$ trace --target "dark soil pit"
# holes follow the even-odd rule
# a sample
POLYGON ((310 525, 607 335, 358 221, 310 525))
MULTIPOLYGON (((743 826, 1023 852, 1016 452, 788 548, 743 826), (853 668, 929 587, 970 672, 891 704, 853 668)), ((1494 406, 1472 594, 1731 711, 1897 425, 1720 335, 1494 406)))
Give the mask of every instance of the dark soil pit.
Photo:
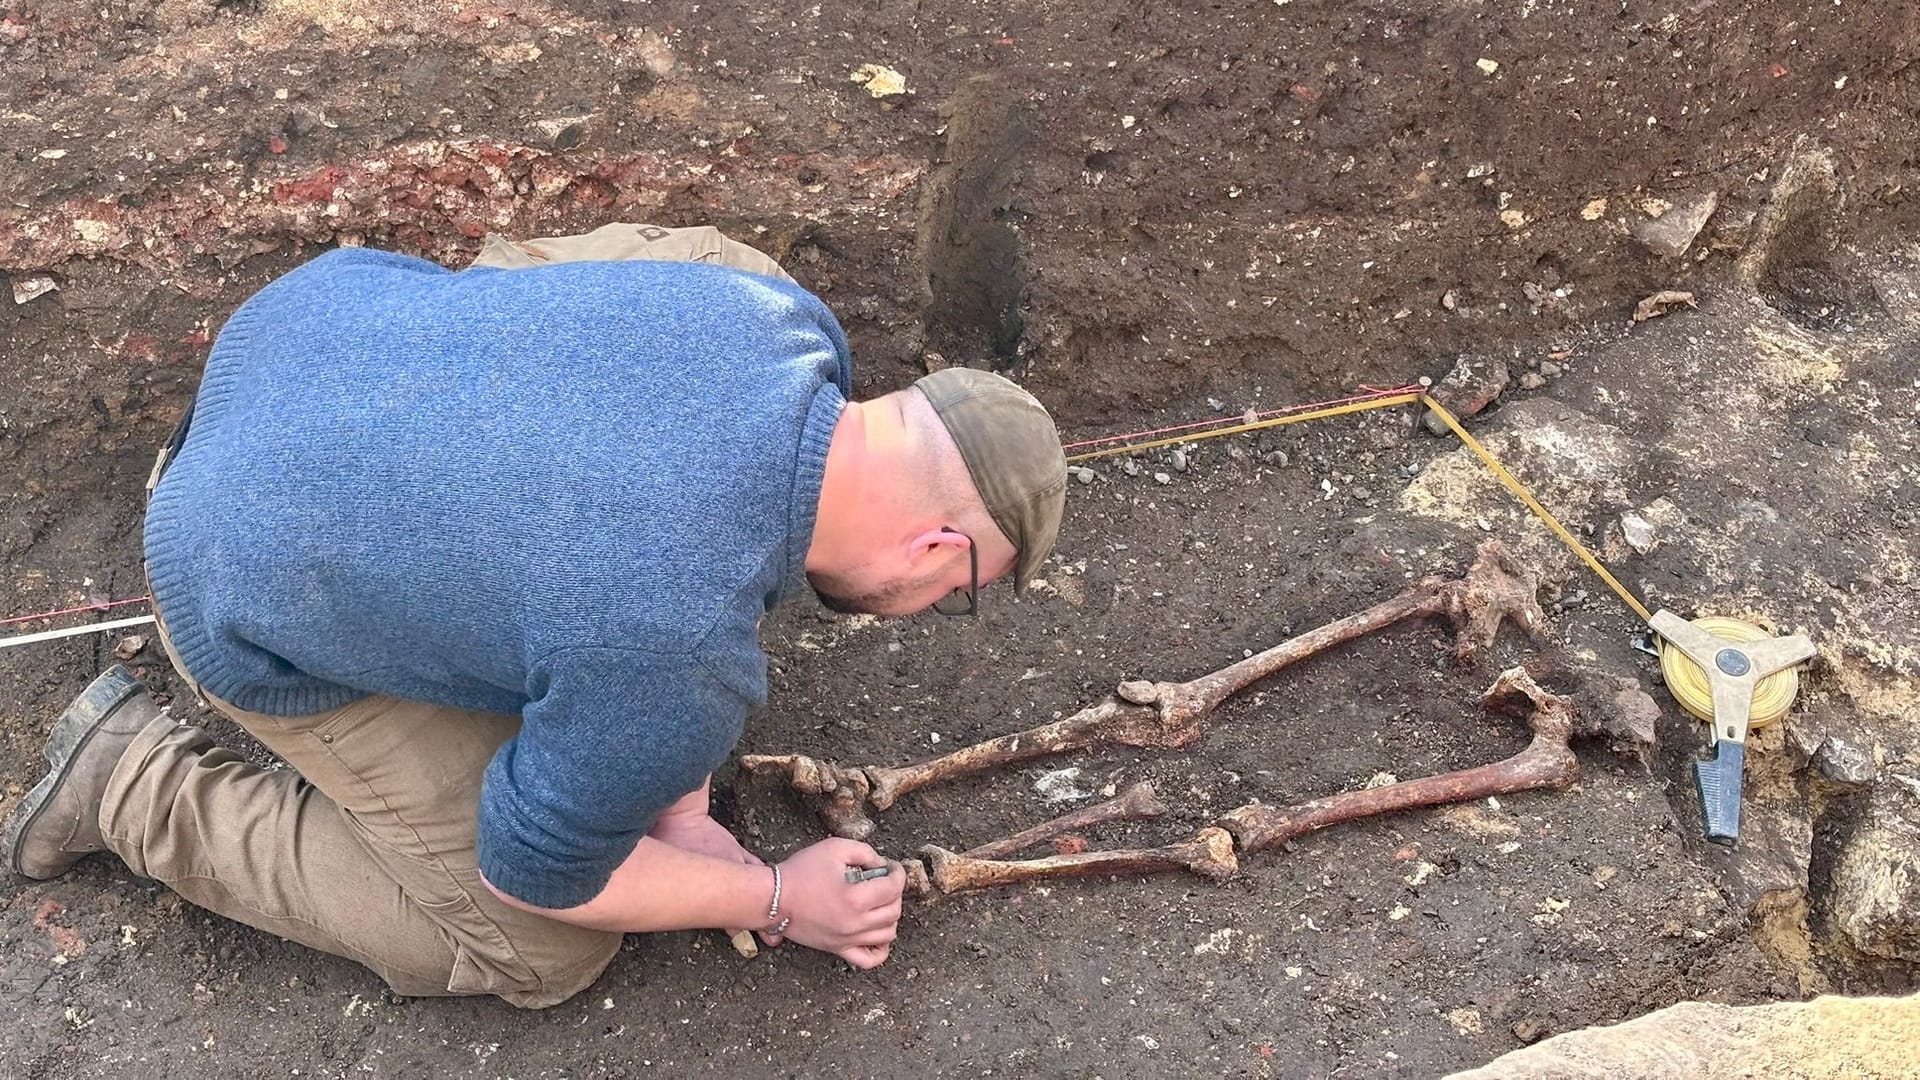
MULTIPOLYGON (((552 235, 619 219, 718 224, 780 258, 847 323, 863 395, 890 389, 941 363, 995 366, 1024 378, 1075 438, 1327 398, 1444 372, 1466 351, 1577 371, 1555 395, 1652 446, 1681 435, 1673 404, 1752 353, 1672 344, 1697 367, 1597 366, 1641 295, 1673 287, 1744 304, 1743 281, 1809 333, 1905 325, 1872 267, 1915 224, 1918 23, 1908 6, 1759 0, 1719 5, 1175 5, 736 7, 595 3, 492 9, 435 5, 0 2, 0 276, 0 334, 0 538, 10 614, 139 593, 140 487, 225 315, 252 290, 328 245, 364 243, 461 263, 486 231, 552 235), (1836 196, 1815 233, 1758 245, 1779 168, 1805 135, 1833 153, 1836 196), (1657 256, 1630 238, 1649 207, 1706 191, 1723 207, 1680 259, 1657 256), (866 62, 898 68, 912 93, 876 100, 847 76, 866 62)), ((9 1075, 744 1075, 1437 1075, 1559 1030, 1619 1019, 1687 997, 1752 1002, 1833 986, 1909 987, 1909 974, 1790 955, 1751 915, 1725 855, 1698 842, 1684 770, 1698 737, 1669 704, 1653 774, 1586 746, 1578 788, 1346 826, 1247 861, 1235 881, 1082 882, 934 902, 912 910, 893 961, 866 977, 795 949, 748 964, 714 934, 636 938, 592 992, 540 1015, 479 1001, 397 1001, 360 969, 207 916, 106 864, 53 883, 0 885, 0 996, 22 1020, 0 1031, 9 1075)), ((1074 485, 1057 565, 1030 601, 990 590, 978 621, 847 622, 796 604, 768 627, 775 697, 741 748, 891 764, 1077 710, 1126 678, 1188 678, 1385 597, 1422 572, 1460 573, 1491 526, 1405 513, 1401 493, 1451 448, 1396 410, 1217 442, 1095 465, 1094 482, 1074 485)), ((881 817, 880 847, 968 846, 1053 814, 1032 785, 1042 769, 1077 766, 1083 791, 1150 778, 1175 813, 1093 837, 1097 847, 1176 838, 1244 801, 1280 802, 1490 761, 1525 743, 1519 725, 1482 716, 1476 700, 1503 664, 1568 656, 1651 688, 1652 663, 1626 646, 1634 621, 1594 584, 1555 565, 1553 594, 1594 593, 1555 616, 1547 645, 1507 638, 1477 672, 1456 669, 1439 626, 1405 626, 1312 660, 1240 696, 1186 752, 1097 752, 919 793, 881 817)), ((111 658, 111 638, 0 651, 0 812, 34 781, 47 720, 111 658)), ((1758 570, 1673 545, 1645 561, 1640 585, 1679 603, 1785 594, 1821 574, 1879 602, 1880 626, 1920 626, 1896 589, 1827 551, 1804 573, 1783 556, 1758 570)), ((1786 393, 1755 422, 1798 430, 1813 469, 1873 433, 1894 462, 1912 336, 1851 376, 1886 392, 1786 393)), ((1920 511, 1905 473, 1841 511, 1779 476, 1764 489, 1777 516, 1866 537, 1920 511)), ((782 853, 821 835, 783 790, 722 776, 721 807, 756 846, 782 853)), ((1665 448, 1641 461, 1630 496, 1695 479, 1696 458, 1665 448)), ((1742 521, 1759 483, 1694 506, 1702 520, 1742 521)), ((1592 505, 1573 521, 1603 540, 1617 505, 1592 505)), ((166 663, 149 650, 134 661, 167 693, 166 663)), ((1840 801, 1819 822, 1837 839, 1853 813, 1840 801)), ((1810 599, 1794 616, 1838 634, 1810 599)), ((1814 842, 1816 892, 1832 851, 1814 842)))

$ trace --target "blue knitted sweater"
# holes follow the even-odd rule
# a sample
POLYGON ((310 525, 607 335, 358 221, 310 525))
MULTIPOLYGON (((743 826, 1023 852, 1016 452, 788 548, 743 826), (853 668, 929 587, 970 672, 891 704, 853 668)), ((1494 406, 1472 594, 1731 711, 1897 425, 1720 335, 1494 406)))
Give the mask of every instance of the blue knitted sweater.
POLYGON ((154 595, 187 670, 206 692, 246 710, 288 717, 325 712, 371 693, 522 716, 522 730, 491 759, 479 809, 479 865, 495 886, 532 904, 562 909, 593 898, 660 812, 722 762, 767 690, 757 620, 802 580, 829 443, 850 386, 843 332, 820 300, 791 283, 699 263, 584 263, 454 273, 419 259, 362 249, 326 253, 267 286, 232 315, 211 351, 188 438, 151 499, 144 540, 154 595))

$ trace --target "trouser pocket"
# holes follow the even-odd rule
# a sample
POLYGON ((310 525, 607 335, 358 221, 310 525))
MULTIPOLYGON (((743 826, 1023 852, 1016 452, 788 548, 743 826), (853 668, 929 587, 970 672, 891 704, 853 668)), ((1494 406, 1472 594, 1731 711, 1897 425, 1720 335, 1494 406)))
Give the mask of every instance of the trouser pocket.
POLYGON ((455 994, 506 994, 537 990, 542 982, 505 931, 483 910, 477 894, 487 889, 477 869, 449 871, 446 889, 433 889, 433 895, 413 896, 414 902, 450 935, 454 948, 454 958, 447 989, 455 994))

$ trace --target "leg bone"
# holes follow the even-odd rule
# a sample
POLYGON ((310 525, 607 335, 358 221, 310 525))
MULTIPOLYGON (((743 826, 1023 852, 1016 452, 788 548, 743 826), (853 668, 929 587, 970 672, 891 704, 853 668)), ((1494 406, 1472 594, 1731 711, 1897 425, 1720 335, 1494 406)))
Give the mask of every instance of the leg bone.
MULTIPOLYGON (((1220 882, 1230 877, 1239 869, 1231 836, 1219 827, 1210 827, 1189 839, 1159 848, 1100 851, 1022 861, 997 861, 973 858, 933 846, 924 847, 932 890, 946 896, 1000 886, 1045 882, 1085 876, 1141 876, 1183 870, 1220 882)), ((914 886, 910 871, 909 890, 914 886)))
POLYGON ((1572 703, 1539 687, 1522 667, 1505 671, 1482 699, 1487 711, 1511 714, 1524 712, 1534 737, 1522 752, 1496 763, 1371 789, 1347 792, 1285 807, 1248 805, 1229 812, 1219 823, 1235 835, 1241 852, 1250 853, 1278 846, 1305 834, 1346 821, 1405 810, 1475 800, 1483 797, 1544 788, 1564 789, 1579 779, 1578 761, 1567 745, 1576 727, 1572 703))
POLYGON ((963 853, 965 857, 975 859, 1001 859, 1058 836, 1110 822, 1153 818, 1167 813, 1167 808, 1156 796, 1150 784, 1144 782, 1133 785, 1113 799, 1076 810, 1013 835, 972 848, 963 853))

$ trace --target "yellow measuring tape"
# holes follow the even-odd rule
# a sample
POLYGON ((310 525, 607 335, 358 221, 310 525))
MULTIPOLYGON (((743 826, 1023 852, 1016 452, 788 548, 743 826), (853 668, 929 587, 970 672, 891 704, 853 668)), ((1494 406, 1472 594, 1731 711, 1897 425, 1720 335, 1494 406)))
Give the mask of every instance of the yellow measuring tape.
MULTIPOLYGON (((1644 621, 1652 621, 1652 612, 1582 543, 1444 407, 1425 392, 1407 392, 1221 427, 1201 432, 1155 439, 1068 456, 1071 463, 1159 448, 1199 440, 1419 402, 1424 409, 1431 410, 1506 487, 1644 621)), ((1660 643, 1661 669, 1671 692, 1686 712, 1702 720, 1712 719, 1712 695, 1705 671, 1679 651, 1660 643)), ((1750 726, 1760 727, 1786 716, 1797 693, 1797 670, 1790 668, 1763 679, 1755 689, 1750 711, 1750 726)), ((1708 616, 1694 621, 1696 626, 1734 641, 1753 641, 1771 637, 1764 629, 1739 620, 1708 616)))
POLYGON ((1467 431, 1451 413, 1428 396, 1422 395, 1423 406, 1432 410, 1529 510, 1548 526, 1563 543, 1573 551, 1644 621, 1652 621, 1652 612, 1613 576, 1592 552, 1572 535, 1542 504, 1467 431))
POLYGON ((1542 521, 1644 620, 1651 620, 1651 612, 1506 469, 1449 412, 1429 395, 1415 391, 1232 425, 1200 432, 1123 445, 1069 456, 1066 460, 1071 463, 1159 448, 1198 440, 1420 402, 1424 408, 1432 410, 1532 513, 1542 521))
POLYGON ((1073 463, 1122 454, 1127 454, 1220 436, 1244 433, 1262 429, 1411 403, 1423 397, 1419 392, 1410 392, 1322 408, 1207 430, 1202 432, 1122 445, 1068 456, 1066 462, 1073 463))

